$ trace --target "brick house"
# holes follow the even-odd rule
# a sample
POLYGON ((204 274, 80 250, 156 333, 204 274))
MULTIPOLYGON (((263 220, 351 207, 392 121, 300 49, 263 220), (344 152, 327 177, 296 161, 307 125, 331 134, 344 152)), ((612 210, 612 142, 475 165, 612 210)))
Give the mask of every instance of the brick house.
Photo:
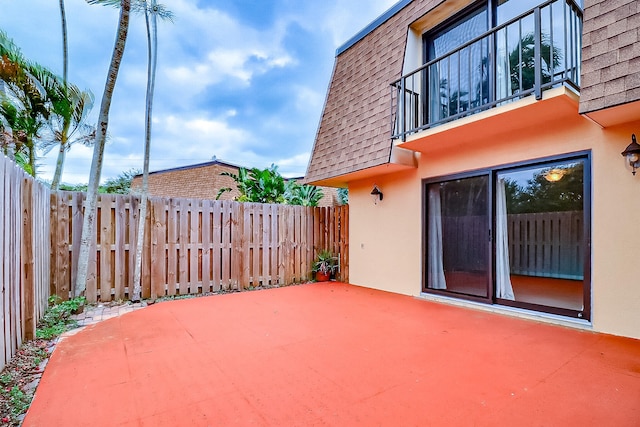
MULTIPOLYGON (((239 195, 233 179, 227 176, 220 175, 224 172, 237 174, 240 166, 218 160, 214 160, 209 162, 162 170, 149 173, 149 196, 164 197, 179 197, 186 198, 215 199, 220 188, 230 187, 233 191, 222 193, 220 200, 232 200, 239 195)), ((132 192, 138 191, 142 185, 142 174, 133 177, 131 188, 132 192)))
POLYGON ((640 210, 640 175, 634 177, 629 159, 620 154, 640 130, 640 1, 554 0, 401 0, 337 50, 334 69, 306 177, 311 184, 350 188, 350 281, 360 285, 613 334, 640 338, 640 277, 635 266, 640 249, 637 214, 640 210))
MULTIPOLYGON (((220 175, 224 172, 237 174, 241 166, 217 160, 208 162, 151 172, 149 174, 149 195, 157 197, 174 197, 207 199, 214 200, 217 196, 219 189, 228 187, 233 189, 229 192, 225 192, 221 195, 220 200, 234 200, 239 194, 234 180, 229 176, 220 175)), ((337 190, 331 187, 322 187, 324 197, 319 201, 319 206, 334 206, 339 205, 337 190)), ((142 185, 142 173, 133 178, 131 186, 131 192, 139 191, 142 185)), ((301 182, 304 178, 291 178, 301 182)))

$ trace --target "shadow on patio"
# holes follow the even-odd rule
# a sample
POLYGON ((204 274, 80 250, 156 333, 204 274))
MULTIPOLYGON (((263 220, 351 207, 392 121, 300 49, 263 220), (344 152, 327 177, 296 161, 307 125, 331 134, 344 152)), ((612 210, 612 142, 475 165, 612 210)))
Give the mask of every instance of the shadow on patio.
POLYGON ((190 299, 162 303, 90 326, 59 343, 47 367, 24 426, 298 426, 325 425, 345 426, 508 425, 639 425, 640 410, 640 341, 569 329, 338 283, 319 283, 268 290, 190 299))

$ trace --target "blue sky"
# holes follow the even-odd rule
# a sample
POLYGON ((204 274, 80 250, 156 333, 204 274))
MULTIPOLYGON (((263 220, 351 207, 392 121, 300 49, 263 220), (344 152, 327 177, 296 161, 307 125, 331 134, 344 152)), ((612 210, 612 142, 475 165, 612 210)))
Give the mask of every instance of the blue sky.
MULTIPOLYGON (((395 0, 167 0, 163 4, 175 14, 175 23, 159 23, 159 55, 155 98, 151 164, 152 171, 209 161, 213 157, 239 165, 264 168, 275 162, 285 176, 304 176, 335 59, 335 49, 394 4, 395 0)), ((146 71, 146 36, 143 16, 133 16, 124 58, 113 99, 109 128, 110 140, 106 148, 102 178, 116 177, 122 171, 142 168, 146 71)), ((105 6, 90 6, 83 0, 66 0, 70 55, 69 78, 71 82, 94 93, 96 100, 90 120, 95 124, 114 40, 119 11, 105 6)), ((29 58, 61 74, 62 70, 60 25, 58 2, 51 0, 1 0, 0 25, 29 58)), ((87 183, 93 149, 77 146, 68 153, 63 182, 87 183)), ((40 160, 39 175, 45 179, 51 179, 56 156, 53 152, 40 160)))

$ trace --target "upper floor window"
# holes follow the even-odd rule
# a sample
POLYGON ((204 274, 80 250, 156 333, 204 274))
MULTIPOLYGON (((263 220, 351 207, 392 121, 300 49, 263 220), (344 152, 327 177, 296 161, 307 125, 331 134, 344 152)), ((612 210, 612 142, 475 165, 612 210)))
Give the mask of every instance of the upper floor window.
POLYGON ((530 95, 541 98, 543 90, 564 84, 579 88, 582 17, 581 1, 569 0, 482 0, 423 35, 423 65, 393 84, 394 126, 393 135, 403 137, 410 133, 530 95))

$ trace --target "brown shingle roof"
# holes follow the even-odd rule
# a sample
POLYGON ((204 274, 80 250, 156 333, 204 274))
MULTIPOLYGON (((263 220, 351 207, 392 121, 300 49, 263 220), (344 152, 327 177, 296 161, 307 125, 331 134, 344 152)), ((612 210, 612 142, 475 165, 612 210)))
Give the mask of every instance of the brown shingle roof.
POLYGON ((580 113, 587 113, 640 100, 640 0, 585 0, 583 28, 582 70, 580 113))
POLYGON ((390 84, 401 76, 407 36, 409 25, 441 2, 434 0, 414 0, 394 15, 336 57, 333 73, 306 177, 309 183, 389 163, 392 145, 391 136, 391 125, 390 84))

